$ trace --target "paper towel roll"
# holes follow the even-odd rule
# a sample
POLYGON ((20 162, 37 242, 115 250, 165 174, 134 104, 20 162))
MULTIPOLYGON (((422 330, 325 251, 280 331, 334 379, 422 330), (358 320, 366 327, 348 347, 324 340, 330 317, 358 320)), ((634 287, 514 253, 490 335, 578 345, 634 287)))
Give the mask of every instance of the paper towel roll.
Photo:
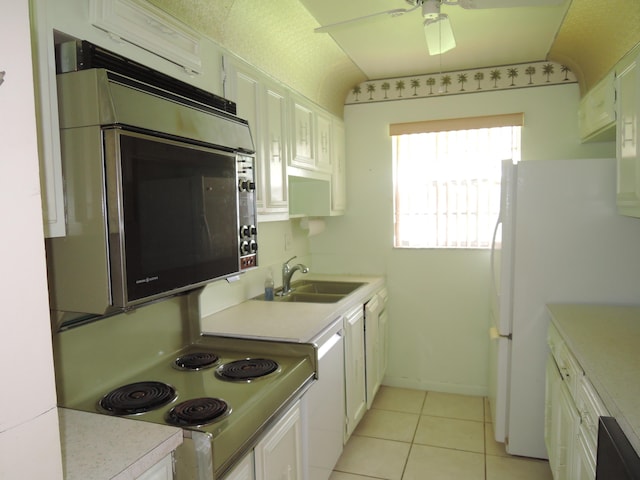
POLYGON ((300 227, 305 230, 308 230, 308 236, 313 236, 318 234, 324 231, 326 227, 326 224, 324 220, 319 218, 310 218, 306 217, 301 219, 300 223, 300 227))

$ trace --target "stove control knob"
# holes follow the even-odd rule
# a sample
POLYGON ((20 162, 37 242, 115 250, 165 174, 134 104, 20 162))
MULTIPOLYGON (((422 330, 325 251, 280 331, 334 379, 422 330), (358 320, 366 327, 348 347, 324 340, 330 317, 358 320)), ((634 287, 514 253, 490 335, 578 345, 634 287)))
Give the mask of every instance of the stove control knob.
POLYGON ((249 227, 250 231, 250 235, 254 236, 257 235, 257 227, 254 225, 250 225, 249 227))
POLYGON ((249 242, 249 245, 250 253, 256 253, 258 249, 257 241, 256 243, 253 239, 249 242))
POLYGON ((248 241, 243 241, 240 245, 240 251, 241 255, 245 255, 251 253, 250 249, 250 245, 248 241))
POLYGON ((240 229, 240 237, 243 238, 250 238, 252 234, 251 235, 252 230, 252 226, 246 225, 242 225, 240 229))

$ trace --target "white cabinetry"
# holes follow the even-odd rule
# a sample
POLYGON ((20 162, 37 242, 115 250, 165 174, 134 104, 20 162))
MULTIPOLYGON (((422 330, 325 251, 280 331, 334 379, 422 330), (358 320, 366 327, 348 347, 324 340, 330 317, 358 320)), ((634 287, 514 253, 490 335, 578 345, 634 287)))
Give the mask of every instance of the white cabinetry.
POLYGON ((388 324, 386 308, 387 292, 385 288, 375 294, 365 305, 364 311, 365 317, 365 340, 366 398, 367 408, 371 407, 374 398, 382 382, 386 368, 386 341, 388 324))
POLYGON ((338 119, 334 119, 333 124, 333 148, 334 152, 332 162, 331 195, 331 215, 337 215, 343 214, 346 208, 346 162, 345 139, 344 123, 338 119))
POLYGON ((579 364, 571 353, 554 326, 550 324, 548 334, 548 342, 551 352, 547 361, 546 382, 545 439, 549 457, 549 462, 555 480, 595 480, 597 441, 598 417, 608 414, 595 390, 583 372, 579 364))
POLYGON ((287 161, 288 145, 287 136, 288 128, 287 93, 286 89, 259 72, 251 66, 228 54, 224 59, 225 80, 224 91, 225 97, 237 103, 237 116, 248 121, 252 132, 256 152, 257 206, 260 221, 288 219, 287 161))
POLYGON ((331 172, 332 162, 334 153, 333 146, 333 122, 330 116, 321 112, 316 112, 316 149, 317 153, 315 167, 320 171, 331 172))
POLYGON ((143 48, 184 68, 188 74, 199 73, 202 67, 200 55, 200 37, 196 32, 158 8, 147 2, 141 2, 137 0, 89 0, 89 15, 91 24, 107 33, 116 40, 122 39, 143 48))
POLYGON ((264 85, 264 123, 262 148, 264 183, 264 205, 263 210, 257 212, 269 215, 270 219, 279 220, 288 218, 289 207, 287 174, 288 142, 288 116, 287 101, 288 93, 285 88, 267 80, 264 85))
POLYGON ((315 143, 314 120, 314 111, 312 105, 298 96, 292 96, 291 107, 291 138, 292 154, 290 160, 290 166, 315 170, 315 143))
POLYGON ((615 99, 614 72, 611 72, 595 86, 581 99, 579 107, 579 128, 582 141, 595 141, 614 140, 615 136, 615 99))
POLYGON ((222 480, 255 480, 254 461, 254 455, 252 451, 244 457, 229 473, 224 476, 222 480))
POLYGON ((640 158, 638 154, 638 132, 640 109, 640 75, 638 71, 638 59, 637 55, 625 60, 618 66, 616 79, 617 101, 616 143, 617 171, 617 205, 619 214, 640 217, 640 158))
POLYGON ((302 451, 302 436, 301 417, 299 404, 296 403, 270 430, 254 448, 256 480, 272 480, 276 479, 289 480, 297 480, 303 478, 302 451))
POLYGON ((362 305, 358 305, 344 315, 345 345, 345 384, 346 418, 345 444, 366 411, 365 351, 364 330, 364 314, 362 305))
POLYGON ((173 471, 173 460, 172 455, 168 455, 153 466, 144 473, 136 478, 139 480, 171 480, 174 478, 173 471))

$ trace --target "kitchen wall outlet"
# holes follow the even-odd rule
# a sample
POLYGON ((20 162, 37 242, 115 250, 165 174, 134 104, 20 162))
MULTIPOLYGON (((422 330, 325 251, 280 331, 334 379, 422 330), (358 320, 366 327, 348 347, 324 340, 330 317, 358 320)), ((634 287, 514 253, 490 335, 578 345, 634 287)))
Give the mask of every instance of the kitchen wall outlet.
POLYGON ((292 236, 290 232, 285 232, 284 235, 284 247, 285 251, 290 251, 292 248, 292 236))

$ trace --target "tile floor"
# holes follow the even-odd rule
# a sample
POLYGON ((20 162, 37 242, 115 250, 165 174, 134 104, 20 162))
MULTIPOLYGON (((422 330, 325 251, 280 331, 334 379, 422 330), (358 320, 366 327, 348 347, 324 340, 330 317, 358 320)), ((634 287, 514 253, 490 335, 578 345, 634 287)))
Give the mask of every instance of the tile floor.
POLYGON ((485 398, 428 392, 382 386, 371 407, 349 440, 329 480, 370 480, 374 479, 401 480, 553 480, 547 461, 508 456, 503 446, 493 439, 488 405, 485 398))

